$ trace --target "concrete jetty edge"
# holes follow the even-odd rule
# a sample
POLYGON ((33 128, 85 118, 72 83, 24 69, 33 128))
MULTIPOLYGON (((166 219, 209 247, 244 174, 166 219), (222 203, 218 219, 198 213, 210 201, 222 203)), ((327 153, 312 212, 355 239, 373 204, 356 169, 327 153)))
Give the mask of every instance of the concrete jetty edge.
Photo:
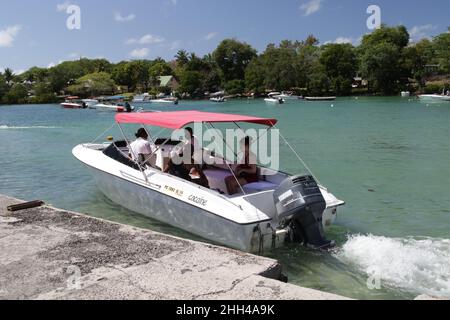
POLYGON ((193 241, 91 217, 87 215, 46 206, 14 212, 7 212, 6 207, 23 201, 0 194, 0 299, 19 300, 23 299, 92 300, 140 299, 153 300, 169 299, 182 300, 344 300, 348 298, 279 281, 282 269, 280 264, 275 260, 209 244, 193 241))

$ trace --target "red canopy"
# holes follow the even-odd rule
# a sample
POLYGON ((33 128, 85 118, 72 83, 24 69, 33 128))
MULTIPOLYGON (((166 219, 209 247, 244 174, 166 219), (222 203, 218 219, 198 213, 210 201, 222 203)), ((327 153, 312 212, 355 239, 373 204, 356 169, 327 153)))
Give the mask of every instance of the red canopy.
POLYGON ((134 113, 122 113, 116 115, 116 120, 118 123, 139 124, 143 124, 172 129, 180 129, 191 123, 206 123, 243 122, 264 125, 272 127, 277 123, 277 119, 268 119, 249 116, 228 114, 211 113, 195 111, 178 111, 176 112, 166 112, 134 113))

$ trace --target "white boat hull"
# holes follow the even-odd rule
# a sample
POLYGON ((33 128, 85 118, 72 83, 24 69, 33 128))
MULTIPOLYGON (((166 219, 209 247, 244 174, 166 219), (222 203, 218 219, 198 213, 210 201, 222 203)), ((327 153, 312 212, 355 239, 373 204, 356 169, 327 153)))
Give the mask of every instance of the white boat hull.
MULTIPOLYGON (((127 209, 176 227, 213 242, 247 252, 259 253, 282 246, 285 242, 285 238, 289 230, 278 228, 279 222, 276 217, 271 217, 253 206, 244 199, 231 201, 217 193, 152 169, 146 171, 147 182, 141 172, 118 162, 104 155, 102 151, 94 150, 88 146, 80 145, 73 149, 73 155, 90 169, 101 192, 112 201, 127 209), (193 197, 202 200, 193 202, 193 197), (274 237, 274 230, 278 231, 274 237)), ((323 214, 323 225, 331 225, 336 218, 338 207, 344 204, 322 188, 322 192, 327 203, 327 208, 323 214)), ((267 197, 264 192, 260 196, 267 197)))
POLYGON ((450 101, 450 96, 441 95, 433 94, 429 94, 427 95, 419 95, 419 99, 426 102, 437 102, 450 101))

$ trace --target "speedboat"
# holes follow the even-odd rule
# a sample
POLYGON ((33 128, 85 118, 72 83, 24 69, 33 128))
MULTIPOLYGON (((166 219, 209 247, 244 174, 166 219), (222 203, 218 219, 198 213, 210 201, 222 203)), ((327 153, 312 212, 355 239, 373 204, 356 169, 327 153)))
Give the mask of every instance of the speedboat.
POLYGON ((144 93, 146 94, 138 95, 134 96, 132 103, 142 104, 151 103, 151 97, 148 93, 144 93))
POLYGON ((437 103, 440 102, 446 101, 450 101, 450 95, 429 94, 426 94, 422 95, 418 95, 419 99, 425 102, 437 103))
POLYGON ((280 98, 284 100, 298 100, 303 99, 303 97, 292 94, 294 93, 288 92, 283 92, 280 94, 272 96, 275 98, 280 98))
POLYGON ((92 109, 96 109, 100 111, 107 111, 120 113, 127 112, 131 112, 135 111, 135 107, 130 105, 128 111, 126 105, 116 104, 99 103, 92 107, 92 109))
MULTIPOLYGON (((209 189, 184 179, 161 171, 172 151, 181 143, 166 136, 152 138, 157 150, 151 155, 152 165, 147 165, 133 161, 129 156, 129 143, 124 132, 124 125, 141 125, 176 130, 184 128, 188 125, 199 125, 212 128, 218 123, 227 123, 231 125, 248 124, 264 126, 266 130, 274 130, 277 120, 238 115, 210 113, 195 111, 180 111, 178 112, 147 112, 127 114, 117 114, 115 120, 124 137, 113 142, 94 144, 80 144, 73 149, 73 155, 91 171, 100 190, 112 201, 127 209, 187 231, 210 241, 243 251, 261 254, 265 250, 271 250, 282 246, 288 242, 297 242, 312 248, 325 249, 332 247, 334 242, 326 239, 324 228, 335 221, 338 209, 345 204, 331 193, 309 172, 304 175, 293 175, 270 168, 258 166, 257 181, 240 187, 240 193, 232 195, 227 194, 225 179, 234 176, 231 161, 205 148, 203 152, 208 165, 203 171, 209 183, 209 189)), ((299 155, 292 149, 295 155, 302 161, 299 155)))
POLYGON ((70 96, 66 98, 65 102, 61 103, 61 105, 63 108, 70 109, 83 109, 87 108, 87 104, 82 101, 78 96, 70 96))
POLYGON ((151 100, 151 103, 162 104, 169 104, 178 105, 178 99, 173 97, 166 97, 164 98, 160 98, 151 100))
POLYGON ((272 104, 284 104, 285 102, 284 98, 278 97, 276 97, 280 95, 280 93, 278 92, 273 92, 268 94, 268 98, 266 98, 263 100, 267 103, 272 104))
POLYGON ((102 111, 107 111, 120 113, 127 112, 131 112, 135 111, 135 107, 130 105, 129 103, 125 102, 125 97, 121 96, 113 96, 111 97, 103 97, 99 98, 100 102, 89 108, 94 109, 96 109, 102 111))
POLYGON ((99 103, 99 101, 95 99, 83 99, 82 102, 84 102, 86 105, 86 107, 91 109, 94 106, 99 103))
POLYGON ((214 97, 210 98, 210 101, 214 102, 221 103, 227 102, 227 99, 224 97, 214 97))

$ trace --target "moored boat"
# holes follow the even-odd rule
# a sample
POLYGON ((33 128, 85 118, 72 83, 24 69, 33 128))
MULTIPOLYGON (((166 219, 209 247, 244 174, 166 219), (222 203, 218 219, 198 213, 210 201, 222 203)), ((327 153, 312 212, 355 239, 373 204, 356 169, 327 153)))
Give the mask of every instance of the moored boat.
POLYGON ((331 96, 327 97, 305 97, 304 99, 307 101, 332 101, 336 100, 337 97, 335 96, 331 96))
POLYGON ((63 108, 70 109, 83 109, 87 108, 87 104, 82 101, 78 96, 70 96, 65 99, 65 102, 61 103, 61 105, 63 108))
POLYGON ((442 102, 446 102, 450 101, 450 95, 429 94, 428 94, 424 94, 418 96, 420 100, 424 101, 425 102, 437 103, 442 102))
MULTIPOLYGON (((114 202, 128 209, 174 226, 220 244, 248 252, 260 253, 264 250, 274 249, 290 241, 299 242, 314 248, 326 249, 333 246, 333 241, 327 240, 324 234, 324 226, 331 224, 335 221, 338 209, 346 203, 339 200, 317 181, 311 173, 304 175, 293 175, 259 166, 256 181, 240 186, 241 192, 230 196, 224 186, 224 179, 234 176, 231 161, 220 157, 206 149, 202 149, 204 159, 208 159, 208 165, 203 172, 209 183, 208 188, 174 175, 166 173, 161 170, 169 154, 182 142, 173 140, 168 137, 154 137, 155 150, 151 156, 153 163, 149 165, 131 160, 129 143, 124 135, 124 140, 115 141, 109 144, 81 144, 73 149, 74 156, 88 167, 93 174, 100 190, 114 202)), ((116 115, 116 121, 122 133, 124 124, 151 126, 174 130, 181 129, 191 124, 201 124, 213 128, 215 123, 228 123, 233 124, 244 123, 264 126, 269 130, 273 129, 278 120, 238 115, 209 113, 194 111, 122 114, 116 115)))

